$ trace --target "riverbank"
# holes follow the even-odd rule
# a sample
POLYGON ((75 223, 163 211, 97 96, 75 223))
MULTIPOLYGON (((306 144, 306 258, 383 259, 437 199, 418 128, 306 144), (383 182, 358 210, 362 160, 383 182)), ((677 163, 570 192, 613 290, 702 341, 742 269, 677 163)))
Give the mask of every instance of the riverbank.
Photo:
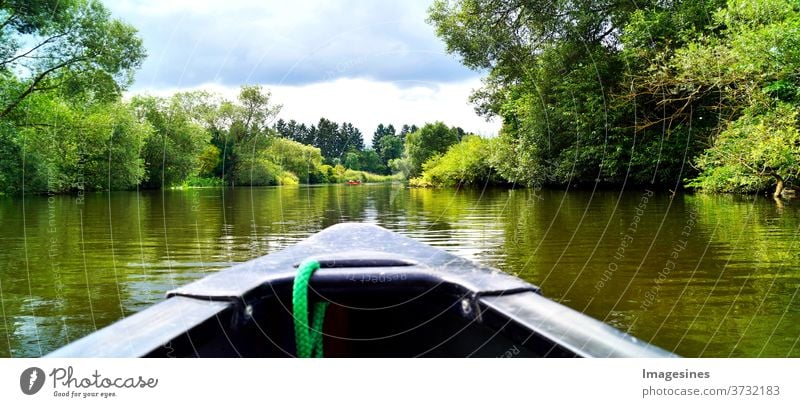
MULTIPOLYGON (((360 183, 383 183, 400 182, 404 180, 402 174, 386 175, 375 174, 364 171, 346 170, 339 175, 335 175, 329 178, 328 182, 319 182, 315 183, 309 182, 300 182, 301 180, 293 178, 283 179, 283 182, 279 182, 273 185, 253 185, 246 183, 235 184, 235 186, 277 186, 300 185, 330 185, 343 184, 352 181, 356 181, 360 183)), ((208 178, 192 177, 179 186, 173 187, 174 188, 219 187, 227 186, 223 179, 215 177, 208 178)))

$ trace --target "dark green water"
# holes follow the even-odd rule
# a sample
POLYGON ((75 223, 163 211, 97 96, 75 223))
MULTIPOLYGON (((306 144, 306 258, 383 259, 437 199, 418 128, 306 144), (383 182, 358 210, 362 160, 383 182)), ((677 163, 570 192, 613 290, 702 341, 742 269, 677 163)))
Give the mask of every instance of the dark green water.
POLYGON ((337 186, 100 193, 83 197, 0 197, 0 356, 39 356, 162 299, 164 292, 231 264, 276 251, 332 224, 348 221, 373 222, 456 254, 512 272, 542 287, 547 296, 683 356, 800 356, 800 249, 796 243, 800 226, 799 202, 787 202, 782 208, 764 197, 746 197, 654 194, 651 198, 641 191, 572 192, 521 190, 458 191, 454 190, 408 190, 399 185, 366 185, 354 187, 337 186))

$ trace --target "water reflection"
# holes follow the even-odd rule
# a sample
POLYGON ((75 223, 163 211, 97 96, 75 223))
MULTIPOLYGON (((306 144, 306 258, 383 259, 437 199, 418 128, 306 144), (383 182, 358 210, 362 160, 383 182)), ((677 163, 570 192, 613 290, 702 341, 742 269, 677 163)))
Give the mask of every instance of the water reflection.
POLYGON ((0 197, 0 305, 0 356, 38 356, 162 299, 164 292, 224 267, 284 248, 327 226, 342 222, 372 222, 465 257, 503 269, 541 286, 547 296, 670 350, 689 356, 800 356, 800 314, 797 236, 800 226, 795 201, 781 207, 762 197, 651 194, 641 191, 600 193, 495 189, 477 190, 408 190, 399 185, 364 185, 125 192, 87 195, 82 201, 74 197, 0 197))

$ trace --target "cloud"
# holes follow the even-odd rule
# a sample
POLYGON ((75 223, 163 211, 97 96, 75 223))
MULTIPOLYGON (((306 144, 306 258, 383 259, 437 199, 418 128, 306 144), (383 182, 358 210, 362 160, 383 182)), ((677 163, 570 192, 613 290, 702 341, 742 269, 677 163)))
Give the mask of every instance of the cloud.
MULTIPOLYGON (((266 85, 272 92, 274 102, 284 106, 279 117, 287 121, 292 119, 309 124, 315 124, 321 116, 337 122, 351 122, 363 132, 368 144, 373 132, 379 123, 392 124, 398 129, 404 124, 415 124, 420 126, 427 122, 442 121, 451 126, 461 126, 464 130, 487 136, 497 135, 500 125, 499 121, 487 122, 475 114, 467 99, 472 90, 480 86, 479 79, 470 79, 465 81, 439 84, 421 81, 389 82, 366 79, 339 78, 325 82, 301 85, 266 85)), ((230 99, 235 99, 239 88, 212 83, 193 87, 188 90, 203 89, 219 93, 230 99)), ((160 88, 158 89, 140 90, 133 93, 146 93, 162 96, 169 95, 180 89, 160 88)))
POLYGON ((409 80, 444 82, 460 82, 478 76, 459 63, 456 57, 445 54, 443 43, 434 35, 433 28, 425 22, 428 3, 415 1, 328 0, 280 1, 250 0, 118 0, 106 2, 115 15, 137 27, 150 54, 138 75, 134 88, 185 87, 211 82, 227 85, 246 83, 288 84, 297 85, 330 81, 341 78, 362 78, 380 81, 394 81, 399 84, 409 80))

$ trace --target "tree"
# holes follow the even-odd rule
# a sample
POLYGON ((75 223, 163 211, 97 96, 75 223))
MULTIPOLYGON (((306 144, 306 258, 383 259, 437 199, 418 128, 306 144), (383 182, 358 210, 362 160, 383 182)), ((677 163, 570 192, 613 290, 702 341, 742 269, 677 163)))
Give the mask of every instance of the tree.
POLYGON ((493 141, 473 135, 467 135, 458 143, 453 145, 442 155, 435 155, 423 164, 423 172, 420 178, 412 179, 410 183, 422 186, 442 186, 481 185, 487 183, 496 183, 500 181, 491 163, 490 157, 493 141))
POLYGON ((191 119, 192 113, 185 109, 185 100, 192 98, 192 94, 180 93, 168 99, 149 96, 139 96, 132 99, 131 104, 136 110, 142 120, 146 120, 155 130, 154 134, 147 140, 142 150, 142 155, 146 171, 146 175, 143 185, 148 188, 161 188, 181 184, 189 177, 197 174, 200 168, 199 157, 206 147, 211 137, 206 129, 191 119))
POLYGON ((383 163, 387 166, 390 161, 401 157, 403 153, 404 147, 403 139, 401 137, 393 135, 382 137, 376 151, 383 163))
POLYGON ((191 92, 181 103, 194 122, 203 124, 211 136, 211 142, 220 152, 219 164, 213 172, 214 176, 219 177, 229 184, 233 184, 240 180, 247 179, 246 175, 236 173, 241 171, 249 172, 256 161, 254 157, 268 146, 268 139, 278 133, 272 126, 272 122, 281 109, 281 105, 273 104, 270 91, 260 86, 242 86, 236 101, 225 100, 217 96, 199 92, 191 92), (248 164, 244 165, 242 160, 249 155, 248 164))
POLYGON ((238 119, 245 132, 245 137, 249 139, 265 135, 274 119, 282 108, 282 105, 272 103, 271 92, 258 85, 243 85, 240 90, 238 99, 239 105, 239 115, 238 119))
POLYGON ((375 174, 384 174, 387 172, 387 168, 383 163, 381 159, 375 151, 370 149, 359 151, 350 151, 346 153, 343 162, 344 166, 348 169, 359 171, 364 171, 375 174))
POLYGON ((346 122, 341 124, 340 128, 340 132, 337 149, 340 153, 340 154, 346 151, 360 151, 364 149, 364 143, 362 134, 359 129, 355 128, 352 123, 346 122))
MULTIPOLYGON (((687 150, 690 157, 702 150, 702 137, 689 137, 688 126, 682 121, 666 123, 664 127, 642 127, 643 123, 663 112, 657 101, 639 94, 630 95, 633 76, 649 65, 634 57, 653 58, 653 49, 667 49, 710 30, 701 22, 718 4, 719 0, 698 2, 645 0, 636 2, 598 1, 458 0, 452 1, 438 0, 430 9, 428 17, 450 52, 457 54, 467 67, 490 72, 482 87, 471 98, 479 114, 502 117, 504 136, 498 150, 518 156, 522 168, 498 169, 529 185, 544 183, 564 184, 577 182, 640 183, 660 182, 674 184, 686 176, 682 153, 687 150), (640 24, 641 18, 658 24, 640 24)), ((701 130, 692 135, 708 135, 701 130)))
POLYGON ((153 130, 149 125, 138 120, 130 107, 120 102, 99 104, 82 105, 43 93, 36 93, 25 99, 20 105, 27 113, 27 125, 22 126, 7 122, 0 129, 0 154, 2 158, 0 181, 0 189, 6 192, 58 193, 76 191, 128 189, 135 187, 142 179, 145 170, 138 153, 153 130))
POLYGON ((83 157, 79 157, 77 162, 71 163, 73 170, 62 169, 62 173, 71 175, 69 190, 81 189, 80 183, 83 182, 83 189, 96 190, 122 190, 135 188, 145 177, 144 163, 139 154, 147 141, 153 134, 153 129, 149 124, 138 121, 130 106, 119 102, 111 104, 94 106, 86 116, 81 117, 74 131, 79 148, 85 149, 83 157))
POLYGON ((198 158, 199 164, 198 175, 205 178, 208 178, 216 176, 215 172, 221 162, 221 157, 219 148, 212 144, 205 146, 198 158))
POLYGON ((443 154, 452 145, 458 142, 458 134, 455 130, 448 128, 443 122, 427 123, 416 132, 407 135, 405 145, 405 155, 410 161, 410 176, 414 177, 420 174, 423 163, 436 154, 443 154))
POLYGON ((764 190, 770 184, 775 185, 773 195, 776 199, 781 196, 786 181, 792 178, 796 179, 800 170, 800 135, 797 118, 798 112, 795 106, 779 102, 777 106, 763 110, 757 109, 749 110, 736 120, 732 122, 721 132, 714 145, 697 158, 697 166, 702 172, 688 185, 709 191, 720 192, 750 193, 764 190))
POLYGON ((384 136, 395 135, 395 130, 393 125, 384 126, 381 122, 377 127, 376 130, 373 134, 372 142, 372 146, 373 150, 377 151, 379 150, 380 142, 384 136))
POLYGON ((342 153, 340 143, 340 134, 338 124, 325 118, 320 118, 316 128, 315 146, 320 148, 322 154, 325 158, 327 162, 332 163, 334 159, 342 159, 342 153))
POLYGON ((800 79, 797 74, 800 68, 800 10, 794 0, 729 0, 726 6, 713 13, 709 32, 685 42, 682 46, 660 55, 637 81, 638 93, 646 95, 666 94, 670 97, 659 104, 663 111, 660 121, 668 120, 673 122, 693 120, 694 128, 709 129, 709 148, 696 159, 696 167, 702 172, 688 185, 712 191, 753 192, 765 189, 770 183, 775 185, 774 196, 779 196, 788 178, 796 176, 799 163, 796 114, 800 104, 800 79))
POLYGON ((353 151, 349 151, 351 152, 346 153, 343 160, 343 164, 345 168, 358 171, 362 169, 360 153, 353 151))
POLYGON ((298 178, 299 182, 309 184, 318 183, 323 181, 324 176, 321 172, 322 163, 323 159, 319 148, 301 144, 295 141, 282 138, 274 138, 270 140, 270 145, 265 151, 265 157, 278 165, 282 170, 291 172, 298 178))
POLYGON ((141 41, 133 27, 111 18, 108 11, 100 2, 91 0, 4 0, 0 4, 0 74, 6 82, 0 100, 0 118, 9 116, 28 97, 36 93, 57 90, 67 96, 79 94, 106 101, 112 101, 118 98, 123 90, 131 83, 133 71, 138 68, 145 57, 145 52, 141 41), (9 79, 15 74, 22 76, 15 79, 9 79))
POLYGON ((401 129, 399 136, 402 140, 404 140, 406 135, 410 133, 416 132, 419 128, 415 125, 410 125, 404 124, 401 129))

